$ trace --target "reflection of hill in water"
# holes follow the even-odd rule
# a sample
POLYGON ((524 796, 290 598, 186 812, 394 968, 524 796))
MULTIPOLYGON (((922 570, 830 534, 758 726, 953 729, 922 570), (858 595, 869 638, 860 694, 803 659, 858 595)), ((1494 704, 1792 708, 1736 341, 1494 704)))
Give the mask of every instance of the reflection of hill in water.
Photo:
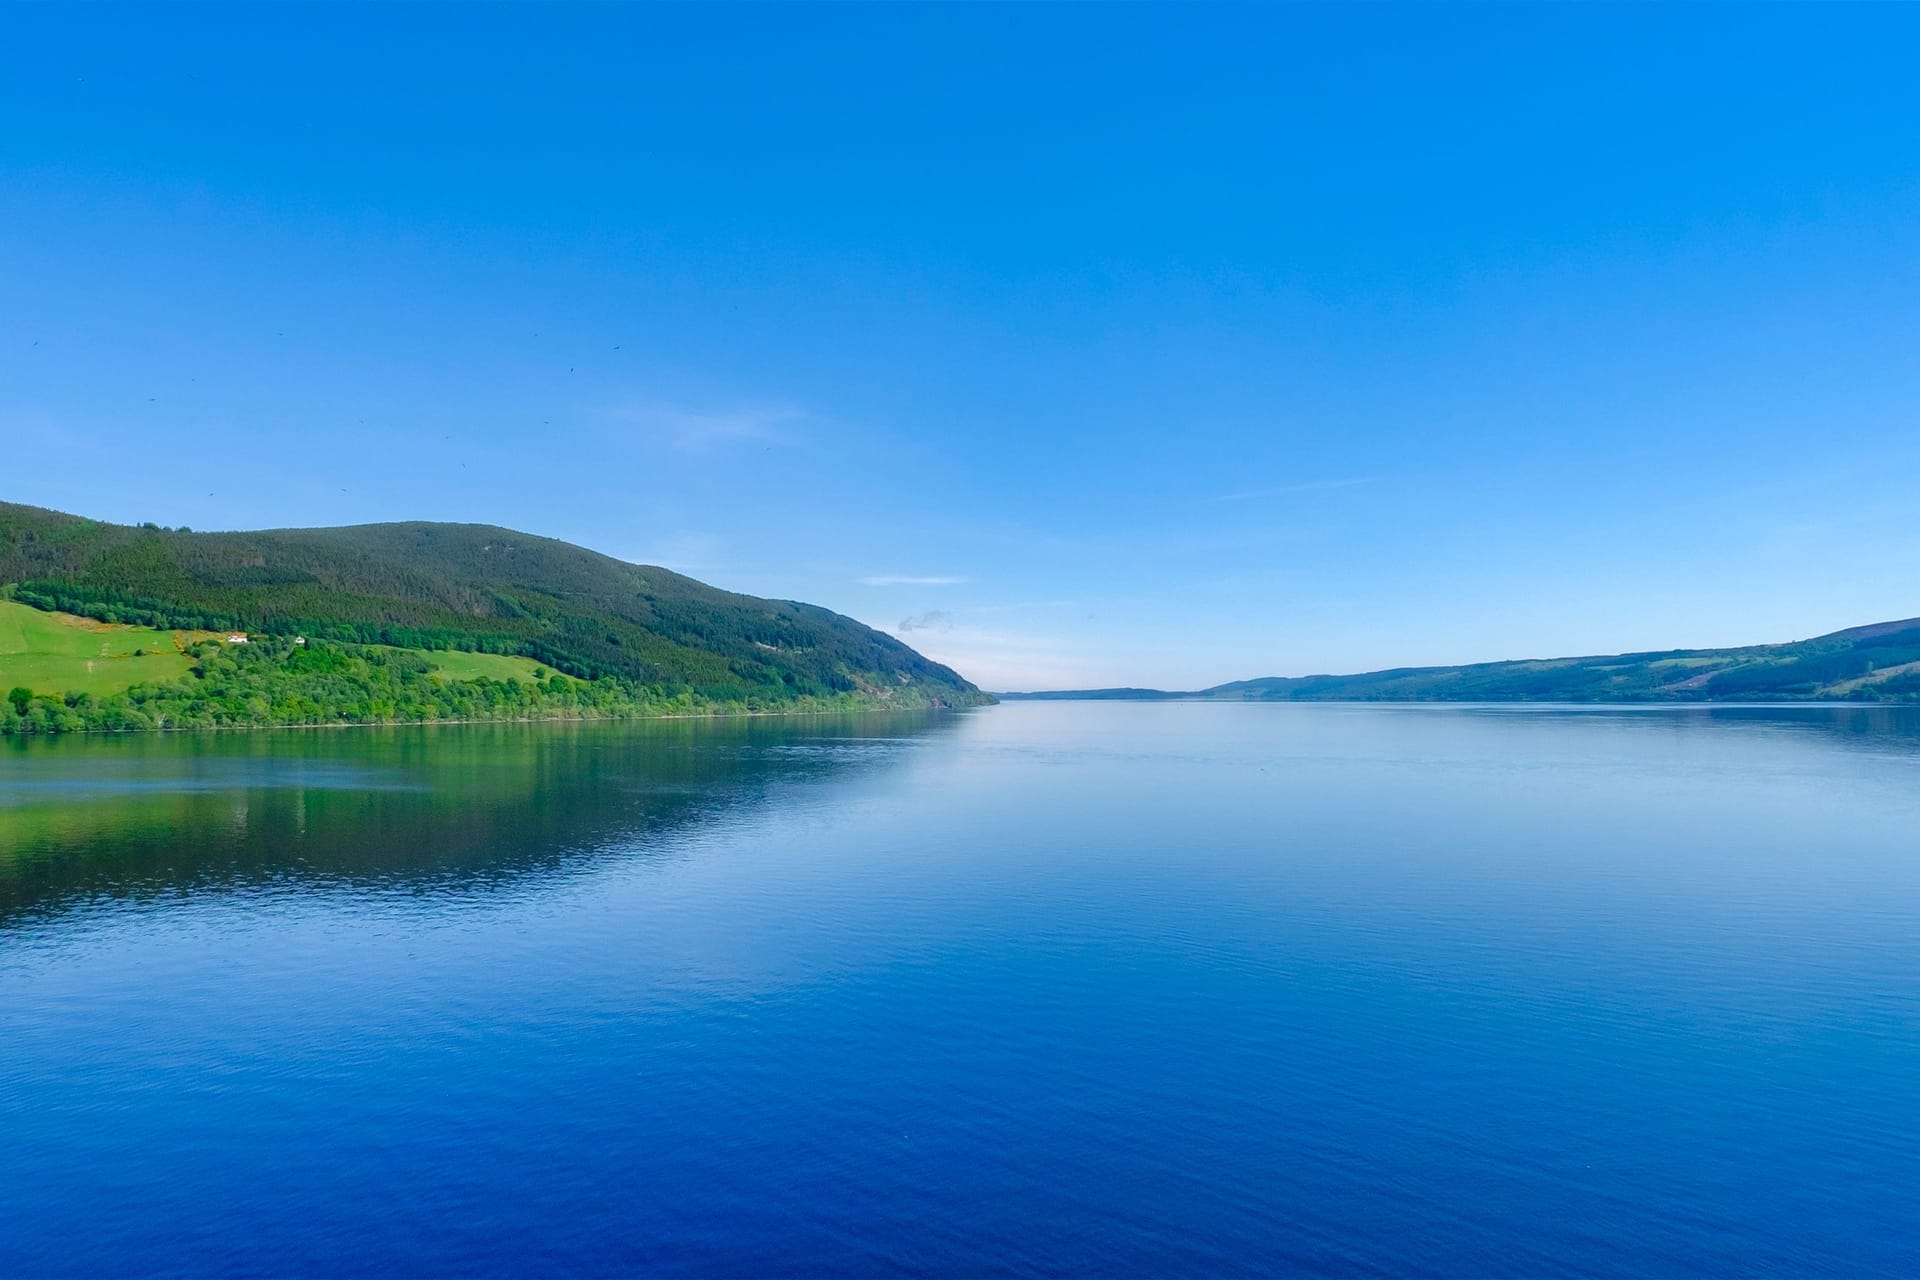
MULTIPOLYGON (((1525 703, 1451 705, 1426 703, 1413 705, 1420 711, 1493 717, 1598 721, 1660 733, 1744 732, 1818 737, 1831 747, 1882 754, 1920 757, 1920 707, 1804 704, 1758 705, 1699 704, 1571 705, 1562 707, 1525 703)), ((1373 704, 1322 704, 1366 707, 1373 704)))
MULTIPOLYGON (((644 856, 644 847, 799 797, 820 784, 869 776, 902 762, 914 741, 950 733, 963 722, 960 716, 921 713, 818 718, 510 725, 0 740, 0 926, 104 898, 137 901, 171 894, 309 888, 382 892, 491 892, 539 875, 580 869, 601 856, 644 856)), ((1630 736, 1783 734, 1838 750, 1920 760, 1920 708, 1788 706, 1580 707, 1339 704, 1252 704, 1247 714, 1465 716, 1543 730, 1573 722, 1630 736)))
POLYGON ((454 887, 482 889, 718 821, 791 790, 887 767, 901 759, 911 740, 952 730, 955 717, 927 713, 783 719, 463 726, 335 731, 74 738, 0 743, 0 923, 70 908, 96 897, 139 899, 180 892, 239 891, 292 884, 402 891, 454 887))

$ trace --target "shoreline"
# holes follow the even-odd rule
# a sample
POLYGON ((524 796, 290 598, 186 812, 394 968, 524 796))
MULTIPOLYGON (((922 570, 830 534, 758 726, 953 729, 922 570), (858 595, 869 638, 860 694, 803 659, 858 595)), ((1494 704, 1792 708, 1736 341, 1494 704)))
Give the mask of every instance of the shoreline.
POLYGON ((175 733, 257 733, 283 731, 315 731, 407 727, 464 726, 489 724, 516 725, 567 723, 614 723, 769 718, 788 718, 845 715, 947 713, 978 709, 974 707, 884 707, 779 711, 711 712, 683 712, 628 716, 555 716, 410 720, 344 721, 301 724, 164 726, 152 728, 89 728, 48 732, 0 734, 0 740, 50 740, 82 736, 136 736, 175 733))

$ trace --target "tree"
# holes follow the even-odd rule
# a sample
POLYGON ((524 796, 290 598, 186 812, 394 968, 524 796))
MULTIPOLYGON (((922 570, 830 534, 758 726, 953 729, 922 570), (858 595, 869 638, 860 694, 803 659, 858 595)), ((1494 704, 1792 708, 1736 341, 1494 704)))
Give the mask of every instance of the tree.
POLYGON ((17 714, 24 716, 33 697, 32 691, 24 686, 15 686, 7 696, 17 714))

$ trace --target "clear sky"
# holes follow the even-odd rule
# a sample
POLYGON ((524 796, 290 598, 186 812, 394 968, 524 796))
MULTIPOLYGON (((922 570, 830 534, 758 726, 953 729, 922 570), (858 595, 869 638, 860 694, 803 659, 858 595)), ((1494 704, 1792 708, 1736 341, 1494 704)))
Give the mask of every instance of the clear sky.
POLYGON ((815 601, 886 628, 992 689, 1135 683, 1181 688, 1258 675, 1795 638, 1920 611, 1920 7, 598 7, 104 8, 0 8, 0 496, 112 519, 230 529, 420 518, 499 523, 678 569, 731 589, 815 601))

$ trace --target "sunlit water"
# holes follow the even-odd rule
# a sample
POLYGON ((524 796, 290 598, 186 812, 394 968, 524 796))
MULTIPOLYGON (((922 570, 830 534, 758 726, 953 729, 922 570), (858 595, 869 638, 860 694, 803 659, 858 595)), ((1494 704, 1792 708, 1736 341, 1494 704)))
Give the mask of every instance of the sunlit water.
POLYGON ((1920 1274, 1920 713, 1886 711, 1016 704, 948 717, 170 736, 0 743, 0 1271, 7 1274, 962 1273, 1920 1274))

